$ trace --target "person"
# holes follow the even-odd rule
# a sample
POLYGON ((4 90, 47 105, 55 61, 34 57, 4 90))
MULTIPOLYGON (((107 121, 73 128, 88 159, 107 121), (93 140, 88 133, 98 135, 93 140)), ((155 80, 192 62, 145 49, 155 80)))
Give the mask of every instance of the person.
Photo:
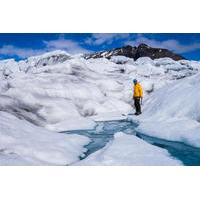
POLYGON ((137 80, 138 79, 134 79, 133 81, 134 85, 134 91, 133 96, 135 108, 136 110, 135 115, 140 115, 142 113, 141 110, 141 104, 143 96, 143 92, 142 87, 137 80))

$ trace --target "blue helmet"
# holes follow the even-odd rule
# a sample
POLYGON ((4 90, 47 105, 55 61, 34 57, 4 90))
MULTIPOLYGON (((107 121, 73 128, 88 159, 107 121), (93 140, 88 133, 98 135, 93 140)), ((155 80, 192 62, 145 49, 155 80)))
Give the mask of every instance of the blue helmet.
POLYGON ((137 79, 133 79, 133 83, 137 83, 137 79))

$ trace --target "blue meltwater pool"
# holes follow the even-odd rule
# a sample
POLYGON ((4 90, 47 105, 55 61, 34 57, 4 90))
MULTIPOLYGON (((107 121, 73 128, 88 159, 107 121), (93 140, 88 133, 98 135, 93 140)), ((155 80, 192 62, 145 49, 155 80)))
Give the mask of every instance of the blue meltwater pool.
POLYGON ((90 138, 91 142, 87 145, 84 147, 88 150, 87 151, 80 159, 84 159, 89 155, 94 152, 104 147, 109 141, 113 139, 113 135, 117 132, 123 132, 127 134, 133 134, 151 144, 165 149, 171 154, 171 156, 181 161, 184 165, 193 166, 200 166, 200 148, 196 148, 179 142, 174 142, 148 136, 141 133, 135 131, 137 124, 134 123, 126 120, 120 120, 116 121, 112 121, 98 122, 95 128, 91 130, 83 130, 67 131, 62 133, 71 134, 77 134, 86 136, 90 138))

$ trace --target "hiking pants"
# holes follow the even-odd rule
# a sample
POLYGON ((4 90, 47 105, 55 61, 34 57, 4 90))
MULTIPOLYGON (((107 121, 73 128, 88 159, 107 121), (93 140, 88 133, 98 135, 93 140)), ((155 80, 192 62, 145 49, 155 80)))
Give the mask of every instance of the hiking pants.
POLYGON ((140 97, 134 97, 134 103, 136 111, 136 113, 141 113, 141 106, 140 97))

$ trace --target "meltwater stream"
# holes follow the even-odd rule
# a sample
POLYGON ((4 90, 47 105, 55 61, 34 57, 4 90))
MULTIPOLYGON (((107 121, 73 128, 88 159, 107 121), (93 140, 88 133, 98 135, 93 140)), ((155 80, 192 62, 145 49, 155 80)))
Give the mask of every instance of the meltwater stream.
POLYGON ((90 138, 91 142, 87 145, 84 147, 88 150, 87 151, 84 156, 79 159, 83 159, 85 158, 92 153, 104 147, 109 141, 113 139, 113 135, 117 132, 121 131, 128 134, 133 134, 142 139, 153 145, 166 149, 170 153, 172 157, 174 157, 179 160, 185 165, 192 166, 200 166, 200 148, 196 148, 179 142, 174 142, 148 136, 141 133, 135 131, 137 124, 134 123, 126 120, 117 120, 119 121, 114 121, 98 122, 96 127, 94 129, 90 130, 83 130, 67 131, 63 133, 72 134, 77 134, 86 136, 90 138))

